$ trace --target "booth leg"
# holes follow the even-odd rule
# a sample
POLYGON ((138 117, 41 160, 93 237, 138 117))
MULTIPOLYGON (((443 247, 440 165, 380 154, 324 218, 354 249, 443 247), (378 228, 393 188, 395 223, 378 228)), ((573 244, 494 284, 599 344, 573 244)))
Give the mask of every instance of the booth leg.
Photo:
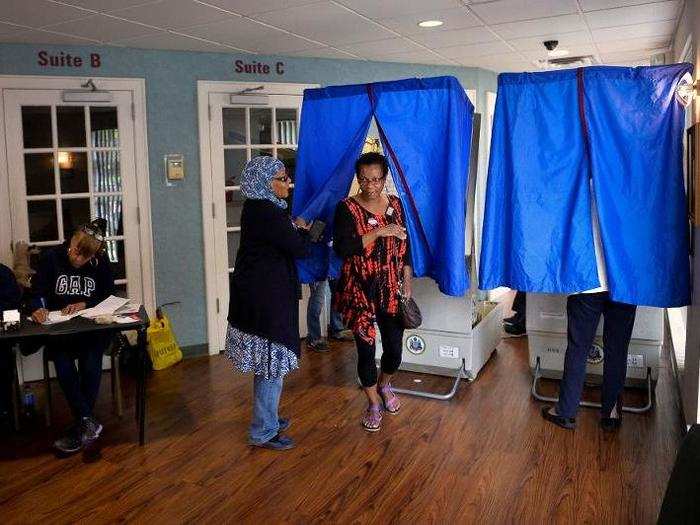
MULTIPOLYGON (((649 411, 652 406, 652 390, 651 369, 647 368, 647 401, 644 406, 638 407, 622 406, 622 412, 639 413, 643 413, 649 411)), ((559 398, 557 397, 544 396, 538 392, 537 388, 540 377, 540 360, 538 356, 536 363, 531 391, 533 397, 540 401, 554 403, 558 402, 559 398)), ((601 408, 601 404, 587 401, 581 401, 578 406, 589 408, 601 408)))
MULTIPOLYGON (((460 380, 463 379, 466 372, 464 359, 462 359, 462 364, 459 368, 455 370, 456 374, 451 388, 449 392, 442 394, 417 390, 392 387, 392 389, 395 393, 399 393, 443 401, 452 399, 455 395, 459 387, 460 380)), ((360 384, 358 377, 358 384, 360 384)))

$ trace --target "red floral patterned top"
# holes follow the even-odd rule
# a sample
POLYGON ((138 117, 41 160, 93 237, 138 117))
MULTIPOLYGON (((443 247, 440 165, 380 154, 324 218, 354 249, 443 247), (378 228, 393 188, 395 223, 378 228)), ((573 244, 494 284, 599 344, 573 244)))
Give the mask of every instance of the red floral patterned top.
POLYGON ((403 241, 393 237, 382 237, 366 247, 362 247, 362 236, 376 229, 394 223, 405 227, 405 217, 403 208, 398 197, 390 195, 388 208, 384 214, 373 214, 351 197, 340 202, 336 209, 334 223, 334 250, 343 260, 341 274, 333 301, 335 310, 339 312, 348 328, 371 345, 376 337, 375 320, 377 309, 390 315, 398 314, 399 298, 399 279, 406 264, 410 265, 410 253, 408 240, 403 241))

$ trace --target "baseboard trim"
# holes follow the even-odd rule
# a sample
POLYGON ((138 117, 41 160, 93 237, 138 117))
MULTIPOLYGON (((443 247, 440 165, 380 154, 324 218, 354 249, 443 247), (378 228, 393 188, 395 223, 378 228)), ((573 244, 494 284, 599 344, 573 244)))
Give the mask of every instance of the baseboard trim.
POLYGON ((203 344, 186 346, 180 348, 183 354, 183 358, 186 359, 208 355, 209 355, 209 345, 206 343, 203 344))

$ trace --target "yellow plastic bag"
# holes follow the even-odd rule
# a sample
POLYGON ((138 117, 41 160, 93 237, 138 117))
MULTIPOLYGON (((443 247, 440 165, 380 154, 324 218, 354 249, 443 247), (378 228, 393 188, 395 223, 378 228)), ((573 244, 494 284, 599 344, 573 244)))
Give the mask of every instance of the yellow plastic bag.
POLYGON ((162 370, 175 364, 183 359, 183 354, 172 332, 170 320, 165 314, 161 314, 158 318, 152 320, 147 330, 148 352, 152 362, 154 370, 162 370))

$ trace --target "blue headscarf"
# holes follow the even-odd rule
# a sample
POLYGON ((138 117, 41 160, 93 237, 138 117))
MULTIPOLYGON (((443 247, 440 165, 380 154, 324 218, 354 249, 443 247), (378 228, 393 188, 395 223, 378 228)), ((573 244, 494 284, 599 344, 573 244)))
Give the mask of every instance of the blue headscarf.
POLYGON ((246 165, 242 174, 241 192, 247 198, 269 200, 281 208, 287 209, 287 202, 275 195, 271 187, 271 182, 273 178, 279 170, 285 167, 281 161, 275 158, 268 156, 258 156, 251 159, 246 165))

